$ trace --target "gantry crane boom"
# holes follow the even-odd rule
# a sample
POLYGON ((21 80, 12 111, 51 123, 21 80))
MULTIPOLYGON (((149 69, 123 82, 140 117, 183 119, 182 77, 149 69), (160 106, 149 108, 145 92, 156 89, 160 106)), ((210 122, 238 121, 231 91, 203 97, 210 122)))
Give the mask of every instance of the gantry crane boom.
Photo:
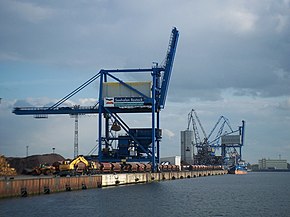
POLYGON ((163 69, 164 67, 164 74, 162 80, 160 98, 160 107, 163 108, 164 108, 167 94, 172 69, 176 51, 179 35, 178 30, 175 28, 173 28, 171 35, 167 52, 166 56, 166 60, 163 69))
POLYGON ((97 114, 98 112, 98 107, 96 106, 80 106, 76 108, 77 107, 72 106, 72 107, 67 106, 65 107, 58 107, 54 108, 48 107, 15 107, 12 112, 17 115, 54 115, 67 114, 71 115, 82 114, 97 114))
MULTIPOLYGON (((102 70, 93 76, 74 90, 58 101, 50 107, 15 107, 12 112, 17 115, 41 115, 64 114, 68 114, 72 115, 79 114, 98 114, 98 106, 81 106, 76 108, 74 107, 60 107, 60 105, 82 90, 93 82, 100 77, 102 73, 104 73, 109 76, 131 89, 135 90, 129 85, 112 75, 111 73, 132 72, 152 72, 154 68, 150 68, 146 69, 126 69, 106 70, 102 70)), ((159 68, 155 68, 159 73, 163 72, 161 87, 157 86, 156 91, 161 92, 155 95, 160 99, 157 100, 159 108, 164 108, 172 69, 178 41, 179 34, 178 30, 174 27, 171 34, 168 49, 167 51, 165 64, 159 68)), ((143 108, 133 111, 136 112, 150 112, 150 109, 143 108)), ((118 112, 125 113, 129 112, 125 109, 122 111, 118 110, 118 112)), ((135 89, 136 93, 143 94, 141 92, 135 89)))

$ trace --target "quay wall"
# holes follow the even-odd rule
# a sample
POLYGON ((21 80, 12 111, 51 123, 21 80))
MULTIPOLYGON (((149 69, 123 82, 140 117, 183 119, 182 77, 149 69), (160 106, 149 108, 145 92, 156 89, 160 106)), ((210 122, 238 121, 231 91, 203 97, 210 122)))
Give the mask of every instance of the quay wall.
POLYGON ((17 179, 19 178, 2 180, 0 182, 0 198, 9 197, 13 197, 20 196, 25 197, 29 195, 33 195, 48 194, 58 192, 76 190, 101 187, 102 176, 81 176, 79 177, 49 177, 27 178, 17 179))
POLYGON ((15 197, 26 197, 30 195, 35 195, 48 194, 58 192, 77 190, 82 190, 92 188, 99 188, 104 187, 131 184, 145 183, 157 181, 171 180, 187 178, 194 178, 204 176, 222 175, 227 174, 227 170, 210 170, 208 171, 190 171, 170 172, 148 173, 136 173, 106 174, 102 174, 90 176, 68 177, 31 177, 8 179, 0 180, 0 198, 15 197))

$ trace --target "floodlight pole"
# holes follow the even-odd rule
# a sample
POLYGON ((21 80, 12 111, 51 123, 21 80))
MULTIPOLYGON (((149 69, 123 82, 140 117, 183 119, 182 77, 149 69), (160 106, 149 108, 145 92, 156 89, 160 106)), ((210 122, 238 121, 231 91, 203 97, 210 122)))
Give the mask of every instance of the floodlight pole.
POLYGON ((29 147, 27 144, 26 149, 26 157, 28 157, 28 153, 29 147))

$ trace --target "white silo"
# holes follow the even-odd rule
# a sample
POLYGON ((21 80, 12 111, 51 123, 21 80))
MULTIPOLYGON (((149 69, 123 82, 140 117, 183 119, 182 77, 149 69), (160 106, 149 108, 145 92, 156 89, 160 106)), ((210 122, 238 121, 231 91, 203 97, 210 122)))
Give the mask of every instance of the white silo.
POLYGON ((184 130, 186 131, 181 131, 181 161, 186 163, 189 164, 193 164, 194 162, 194 155, 193 138, 193 131, 189 130, 184 130))

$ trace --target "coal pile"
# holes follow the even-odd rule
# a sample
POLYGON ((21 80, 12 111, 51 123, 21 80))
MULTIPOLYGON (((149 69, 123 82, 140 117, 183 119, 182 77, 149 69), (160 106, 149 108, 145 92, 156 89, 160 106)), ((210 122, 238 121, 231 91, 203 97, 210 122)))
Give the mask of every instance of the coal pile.
POLYGON ((17 174, 24 174, 27 172, 25 171, 31 170, 36 167, 38 167, 42 164, 46 164, 51 165, 56 162, 66 160, 61 155, 57 154, 46 154, 42 155, 34 155, 22 158, 18 158, 12 157, 7 158, 7 162, 8 162, 10 166, 16 169, 17 174))

